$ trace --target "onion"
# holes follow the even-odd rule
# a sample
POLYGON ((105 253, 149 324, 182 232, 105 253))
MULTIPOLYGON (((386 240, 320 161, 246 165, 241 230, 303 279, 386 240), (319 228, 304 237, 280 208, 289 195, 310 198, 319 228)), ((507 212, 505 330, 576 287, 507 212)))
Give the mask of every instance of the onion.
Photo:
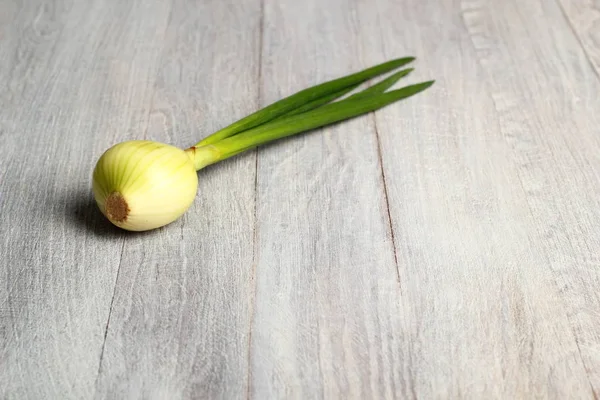
POLYGON ((103 153, 93 171, 93 191, 96 202, 103 215, 114 225, 129 231, 146 231, 164 226, 180 218, 192 204, 197 193, 198 181, 197 171, 207 166, 275 140, 351 118, 376 110, 401 99, 414 95, 430 87, 435 81, 429 81, 386 92, 392 85, 413 70, 408 68, 397 72, 375 85, 339 101, 335 101, 371 78, 393 70, 413 61, 413 56, 386 62, 354 74, 324 83, 302 91, 270 105, 214 133, 191 147, 184 150, 174 146, 153 141, 141 140, 128 141, 116 144, 103 153))

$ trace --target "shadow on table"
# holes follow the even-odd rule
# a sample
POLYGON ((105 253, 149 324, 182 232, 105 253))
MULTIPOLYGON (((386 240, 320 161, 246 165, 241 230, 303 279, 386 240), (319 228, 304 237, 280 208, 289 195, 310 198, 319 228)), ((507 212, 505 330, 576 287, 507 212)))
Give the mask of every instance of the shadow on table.
POLYGON ((123 231, 111 224, 101 213, 96 204, 92 194, 89 190, 84 190, 80 189, 64 195, 65 215, 66 223, 76 229, 83 229, 98 236, 109 237, 121 237, 123 231))
POLYGON ((66 224, 76 229, 83 229, 99 237, 110 238, 122 238, 124 234, 139 236, 156 234, 154 231, 140 232, 134 232, 126 231, 115 226, 101 213, 96 203, 90 190, 82 189, 73 190, 63 195, 62 202, 65 206, 64 213, 60 213, 60 217, 64 217, 66 224))

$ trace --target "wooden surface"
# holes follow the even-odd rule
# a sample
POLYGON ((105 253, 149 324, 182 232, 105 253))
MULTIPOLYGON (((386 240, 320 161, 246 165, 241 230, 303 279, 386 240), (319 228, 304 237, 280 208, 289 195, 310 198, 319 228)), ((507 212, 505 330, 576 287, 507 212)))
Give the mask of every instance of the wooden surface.
POLYGON ((592 399, 600 397, 600 42, 600 3, 592 0, 237 0, 29 1, 3 0, 0 8, 0 399, 592 399), (404 83, 436 79, 435 86, 423 93, 372 114, 252 151, 201 171, 198 198, 182 219, 160 230, 134 234, 115 229, 98 212, 91 196, 91 171, 99 155, 114 143, 130 139, 152 139, 184 147, 261 107, 303 88, 394 58, 416 55, 415 71, 404 83))

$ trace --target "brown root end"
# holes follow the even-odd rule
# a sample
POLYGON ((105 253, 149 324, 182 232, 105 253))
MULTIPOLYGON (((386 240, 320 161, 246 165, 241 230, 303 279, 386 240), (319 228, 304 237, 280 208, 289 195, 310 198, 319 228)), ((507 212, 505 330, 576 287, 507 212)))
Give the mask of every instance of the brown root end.
POLYGON ((114 221, 118 222, 122 222, 126 220, 130 210, 127 203, 123 197, 120 192, 112 192, 107 198, 105 203, 105 207, 108 218, 114 221))

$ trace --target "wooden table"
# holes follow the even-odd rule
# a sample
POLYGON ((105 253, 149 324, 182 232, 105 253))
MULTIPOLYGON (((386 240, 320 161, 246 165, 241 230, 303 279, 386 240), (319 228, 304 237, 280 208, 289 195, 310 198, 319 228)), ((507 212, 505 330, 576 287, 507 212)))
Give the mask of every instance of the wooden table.
POLYGON ((4 399, 458 399, 589 399, 600 396, 600 4, 589 0, 171 0, 92 1, 4 0, 0 4, 0 397, 4 399), (301 89, 396 57, 416 56, 415 70, 403 84, 435 79, 437 84, 423 93, 372 114, 257 149, 201 171, 197 199, 183 218, 159 230, 135 234, 114 228, 99 213, 91 195, 91 172, 98 157, 114 143, 132 139, 150 139, 185 147, 245 115, 301 89))

